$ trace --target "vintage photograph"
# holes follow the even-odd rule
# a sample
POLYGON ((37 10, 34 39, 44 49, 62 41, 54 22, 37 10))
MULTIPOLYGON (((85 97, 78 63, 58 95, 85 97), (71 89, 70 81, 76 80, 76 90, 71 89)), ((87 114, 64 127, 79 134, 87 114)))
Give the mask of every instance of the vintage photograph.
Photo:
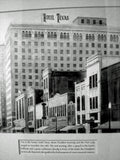
POLYGON ((17 134, 21 133, 36 134, 47 134, 51 133, 58 134, 89 134, 93 133, 97 134, 108 133, 120 133, 120 1, 104 0, 85 1, 81 0, 60 0, 50 0, 52 1, 44 0, 17 0, 5 0, 7 1, 0 0, 0 132, 17 134))

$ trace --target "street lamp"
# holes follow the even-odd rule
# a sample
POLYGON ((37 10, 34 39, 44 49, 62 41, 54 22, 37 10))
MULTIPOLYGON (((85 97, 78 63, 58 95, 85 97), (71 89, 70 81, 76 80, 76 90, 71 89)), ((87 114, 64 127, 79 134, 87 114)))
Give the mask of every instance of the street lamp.
POLYGON ((110 101, 108 105, 109 113, 109 133, 111 130, 111 103, 110 101))

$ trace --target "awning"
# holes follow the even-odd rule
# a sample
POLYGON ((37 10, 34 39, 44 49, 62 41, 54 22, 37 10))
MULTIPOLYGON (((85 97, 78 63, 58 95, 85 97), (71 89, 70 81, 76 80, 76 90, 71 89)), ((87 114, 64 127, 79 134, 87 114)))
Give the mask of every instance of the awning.
POLYGON ((36 129, 36 131, 42 131, 46 129, 47 128, 49 127, 47 126, 43 126, 41 127, 36 129))
MULTIPOLYGON (((110 124, 110 129, 120 129, 120 121, 111 121, 110 124)), ((94 128, 95 129, 109 129, 109 122, 105 122, 107 123, 104 123, 94 128)))
POLYGON ((56 126, 51 126, 50 126, 43 131, 46 133, 55 133, 56 131, 57 128, 57 131, 58 131, 65 127, 66 126, 57 126, 58 127, 56 128, 56 126))
POLYGON ((12 129, 12 130, 16 130, 20 131, 26 127, 15 127, 13 128, 12 129))
POLYGON ((70 125, 65 127, 60 130, 60 131, 64 131, 75 130, 81 128, 81 129, 85 127, 81 124, 82 125, 70 125))
POLYGON ((3 130, 7 130, 12 129, 12 126, 8 126, 10 127, 3 128, 3 130))

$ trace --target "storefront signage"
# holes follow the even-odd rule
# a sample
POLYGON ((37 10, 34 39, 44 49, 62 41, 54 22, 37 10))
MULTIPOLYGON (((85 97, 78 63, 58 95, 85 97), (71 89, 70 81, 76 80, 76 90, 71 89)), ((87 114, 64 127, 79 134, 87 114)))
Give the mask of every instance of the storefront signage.
POLYGON ((47 23, 47 22, 51 21, 55 22, 60 23, 64 21, 68 21, 69 20, 69 16, 65 15, 61 15, 60 13, 54 14, 56 15, 52 14, 49 14, 43 13, 42 17, 43 21, 43 22, 47 23))

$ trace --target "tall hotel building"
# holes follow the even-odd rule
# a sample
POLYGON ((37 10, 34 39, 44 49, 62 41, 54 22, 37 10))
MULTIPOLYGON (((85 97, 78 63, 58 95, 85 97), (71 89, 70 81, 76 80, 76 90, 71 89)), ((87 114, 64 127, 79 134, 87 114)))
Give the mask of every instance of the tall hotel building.
POLYGON ((14 111, 14 99, 20 92, 25 91, 28 86, 34 87, 37 89, 42 87, 42 72, 44 68, 48 67, 54 70, 69 71, 78 71, 84 69, 87 58, 91 55, 95 54, 96 52, 100 52, 105 55, 109 54, 114 56, 119 55, 120 51, 119 52, 120 42, 120 30, 115 28, 111 28, 107 27, 105 18, 77 17, 73 22, 73 23, 68 25, 64 24, 53 25, 49 24, 11 24, 7 30, 6 39, 6 54, 5 63, 6 69, 5 67, 6 73, 6 101, 7 109, 6 107, 7 113, 7 126, 11 126, 15 114, 14 111))

